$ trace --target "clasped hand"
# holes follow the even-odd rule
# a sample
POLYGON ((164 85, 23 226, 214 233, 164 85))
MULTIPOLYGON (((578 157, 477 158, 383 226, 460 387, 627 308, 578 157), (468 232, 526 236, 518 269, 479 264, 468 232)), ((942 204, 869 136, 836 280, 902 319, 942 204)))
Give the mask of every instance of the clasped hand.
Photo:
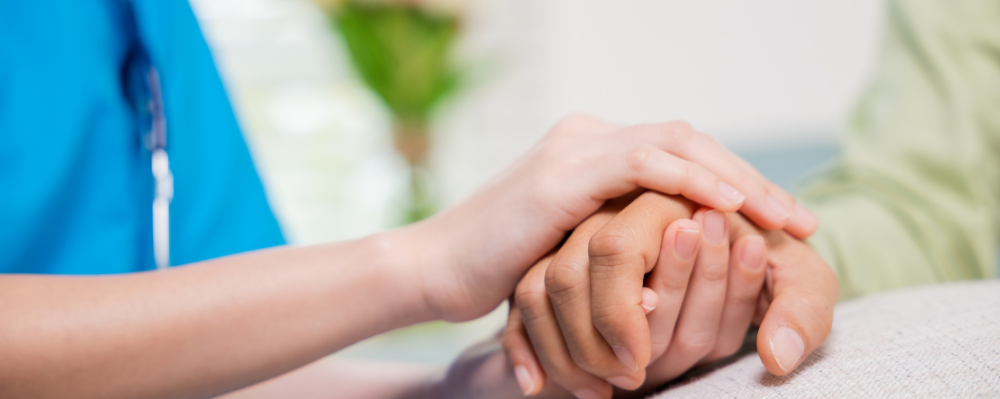
POLYGON ((562 247, 533 266, 519 284, 511 302, 509 319, 501 340, 522 392, 532 395, 544 392, 544 397, 562 397, 563 388, 581 399, 611 398, 612 386, 645 392, 675 378, 692 368, 736 353, 751 323, 762 326, 758 341, 761 359, 772 373, 782 376, 792 371, 806 355, 822 343, 829 332, 838 287, 830 269, 807 245, 782 232, 760 230, 735 213, 726 214, 697 206, 682 198, 648 191, 629 203, 630 197, 611 201, 577 228, 562 247))
MULTIPOLYGON (((472 350, 456 362, 444 386, 455 396, 491 392, 493 397, 509 397, 504 390, 519 386, 523 394, 547 397, 610 398, 616 388, 643 393, 679 376, 691 368, 736 353, 751 323, 760 326, 757 349, 766 368, 775 375, 786 375, 827 338, 838 293, 837 278, 821 258, 802 240, 816 230, 818 219, 746 163, 703 134, 682 123, 622 127, 580 115, 561 122, 532 152, 471 200, 440 217, 437 223, 483 211, 477 203, 505 204, 504 196, 525 196, 506 180, 530 181, 535 201, 512 213, 538 214, 538 227, 503 219, 504 209, 494 211, 488 225, 511 231, 549 231, 502 245, 469 246, 489 260, 525 261, 519 255, 538 253, 536 262, 523 276, 495 275, 470 278, 492 283, 464 289, 477 291, 450 298, 431 298, 429 306, 451 320, 467 319, 483 312, 449 314, 448 303, 475 298, 510 295, 510 317, 501 337, 504 355, 495 350, 472 350), (519 253, 494 254, 492 248, 523 248, 519 253), (563 245, 542 256, 571 230, 563 245), (516 285, 515 293, 498 288, 516 285), (544 179, 517 179, 521 174, 544 179)), ((506 268, 472 264, 462 270, 502 270, 506 268)))

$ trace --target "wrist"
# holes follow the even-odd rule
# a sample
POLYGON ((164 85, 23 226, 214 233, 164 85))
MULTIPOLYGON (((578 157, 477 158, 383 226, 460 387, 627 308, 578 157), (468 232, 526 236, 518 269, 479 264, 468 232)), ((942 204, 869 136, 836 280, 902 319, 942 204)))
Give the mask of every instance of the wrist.
POLYGON ((400 273, 406 276, 407 283, 419 288, 419 297, 414 302, 417 311, 426 321, 435 320, 449 320, 451 311, 449 304, 457 288, 461 286, 459 274, 457 272, 456 259, 462 259, 461 250, 464 246, 457 237, 446 236, 449 230, 443 226, 441 214, 429 219, 392 231, 397 246, 402 249, 399 254, 406 259, 406 270, 400 273))
POLYGON ((368 259, 358 263, 370 269, 377 285, 381 287, 383 294, 391 298, 396 308, 395 315, 401 323, 398 327, 430 321, 439 318, 427 305, 427 293, 431 287, 427 287, 423 274, 427 264, 424 241, 421 236, 421 232, 412 228, 417 226, 409 226, 401 229, 380 232, 364 238, 359 243, 358 247, 368 259))
POLYGON ((474 294, 470 291, 479 279, 477 264, 473 256, 469 256, 470 251, 476 252, 475 240, 468 240, 475 232, 463 231, 469 223, 455 223, 455 215, 447 213, 392 231, 394 247, 402 249, 398 252, 406 261, 407 269, 401 272, 409 283, 419 288, 421 295, 417 312, 428 320, 464 321, 477 317, 489 310, 480 309, 481 302, 489 302, 482 293, 474 294))

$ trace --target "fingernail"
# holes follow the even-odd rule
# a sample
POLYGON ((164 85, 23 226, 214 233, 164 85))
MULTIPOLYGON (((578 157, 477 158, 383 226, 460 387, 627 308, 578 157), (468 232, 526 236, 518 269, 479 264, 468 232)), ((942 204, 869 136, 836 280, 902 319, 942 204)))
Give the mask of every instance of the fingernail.
POLYGON ((718 187, 719 191, 723 198, 732 203, 742 203, 746 196, 733 187, 724 182, 719 182, 718 187))
POLYGON ((679 229, 676 235, 675 242, 675 252, 678 259, 685 260, 691 259, 695 254, 700 236, 700 231, 689 229, 679 229))
POLYGON ((724 240, 725 228, 725 222, 722 213, 718 211, 713 210, 705 213, 703 224, 706 239, 711 242, 716 243, 722 242, 724 240))
POLYGON ((785 220, 790 216, 790 212, 788 208, 776 198, 773 195, 769 195, 766 201, 774 214, 778 216, 780 219, 785 220))
POLYGON ((526 367, 522 366, 515 366, 514 373, 517 381, 523 394, 526 396, 532 395, 534 392, 534 382, 529 372, 526 367))
POLYGON ((640 305, 644 310, 647 314, 655 309, 658 301, 658 297, 656 293, 650 289, 644 287, 641 298, 640 305))
POLYGON ((801 223, 807 226, 811 229, 815 228, 819 223, 819 218, 812 212, 801 204, 796 204, 795 217, 799 219, 801 223))
POLYGON ((764 253, 764 246, 763 239, 759 237, 751 237, 747 237, 747 241, 742 250, 740 256, 741 261, 747 269, 755 271, 762 267, 764 263, 762 260, 764 253))
POLYGON ((601 399, 600 395, 598 395, 595 391, 588 389, 584 389, 582 390, 574 391, 573 394, 577 399, 601 399))
POLYGON ((629 370, 636 371, 638 370, 638 366, 634 358, 630 352, 625 347, 621 346, 617 346, 613 345, 612 348, 616 356, 629 370))
POLYGON ((787 327, 783 326, 775 330, 770 341, 770 348, 779 367, 786 372, 790 372, 797 364, 801 358, 804 352, 804 342, 797 332, 787 327))
POLYGON ((607 381, 613 385, 625 389, 635 389, 638 385, 635 380, 626 376, 619 376, 617 377, 608 378, 607 381))

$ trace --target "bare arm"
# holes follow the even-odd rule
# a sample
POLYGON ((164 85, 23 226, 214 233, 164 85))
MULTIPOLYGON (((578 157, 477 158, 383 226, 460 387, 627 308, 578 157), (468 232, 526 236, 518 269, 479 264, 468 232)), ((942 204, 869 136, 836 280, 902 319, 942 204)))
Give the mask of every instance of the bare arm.
POLYGON ((100 277, 66 277, 19 275, 0 276, 0 383, 0 397, 99 397, 103 398, 170 397, 209 397, 281 374, 373 334, 433 318, 423 307, 420 290, 399 256, 404 246, 393 233, 351 242, 305 248, 282 248, 234 256, 163 271, 100 277))
POLYGON ((281 376, 223 396, 217 399, 281 399, 285 398, 306 399, 418 399, 439 397, 439 384, 443 377, 445 370, 440 366, 420 364, 404 364, 384 362, 371 362, 339 359, 332 357, 320 360, 302 368, 281 376))

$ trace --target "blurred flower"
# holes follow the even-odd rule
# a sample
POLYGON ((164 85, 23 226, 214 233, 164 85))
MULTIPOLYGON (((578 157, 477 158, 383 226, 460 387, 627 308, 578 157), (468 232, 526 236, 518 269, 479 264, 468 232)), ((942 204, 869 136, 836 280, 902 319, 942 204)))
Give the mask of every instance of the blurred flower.
POLYGON ((333 24, 344 40, 353 66, 367 86, 380 97, 393 116, 395 147, 411 166, 411 199, 406 211, 405 222, 414 222, 430 216, 437 210, 426 171, 427 156, 430 145, 429 125, 441 102, 456 93, 462 77, 452 58, 452 50, 456 46, 460 28, 458 10, 440 8, 443 3, 423 0, 348 0, 334 3, 327 9, 333 24))

